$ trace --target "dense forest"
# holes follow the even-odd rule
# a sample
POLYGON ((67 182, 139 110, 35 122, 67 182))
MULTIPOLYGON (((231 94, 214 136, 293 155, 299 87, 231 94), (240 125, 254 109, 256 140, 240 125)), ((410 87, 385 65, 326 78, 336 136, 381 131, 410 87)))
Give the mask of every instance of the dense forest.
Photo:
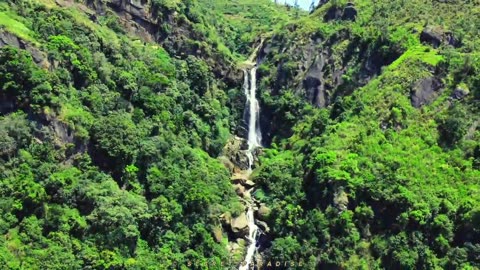
POLYGON ((262 206, 254 213, 263 229, 255 259, 266 269, 480 269, 480 3, 475 0, 376 0, 320 0, 309 12, 267 0, 0 0, 0 269, 238 269, 248 244, 245 240, 246 225, 237 224, 245 211, 243 185, 255 186, 252 196, 262 206), (256 151, 254 169, 248 180, 236 184, 244 162, 244 139, 249 128, 245 121, 244 62, 250 57, 256 60, 262 148, 256 151), (269 261, 283 264, 268 266, 269 261))

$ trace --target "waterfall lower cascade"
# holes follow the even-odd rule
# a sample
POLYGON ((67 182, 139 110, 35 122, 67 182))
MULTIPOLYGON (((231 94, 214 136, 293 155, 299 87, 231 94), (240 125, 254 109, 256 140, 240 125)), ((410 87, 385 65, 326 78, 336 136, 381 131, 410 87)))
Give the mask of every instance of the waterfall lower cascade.
MULTIPOLYGON (((244 70, 244 90, 246 97, 246 104, 245 109, 248 110, 248 149, 247 153, 248 161, 248 175, 250 175, 252 170, 254 159, 253 155, 256 148, 260 146, 262 137, 259 122, 259 118, 260 112, 259 107, 259 103, 256 97, 256 66, 254 65, 250 70, 250 75, 248 70, 244 70)), ((252 188, 246 192, 245 196, 248 209, 246 214, 249 228, 248 240, 249 244, 245 258, 238 270, 244 270, 251 269, 251 264, 257 248, 257 238, 259 230, 255 223, 254 212, 253 208, 254 204, 251 194, 252 188)))

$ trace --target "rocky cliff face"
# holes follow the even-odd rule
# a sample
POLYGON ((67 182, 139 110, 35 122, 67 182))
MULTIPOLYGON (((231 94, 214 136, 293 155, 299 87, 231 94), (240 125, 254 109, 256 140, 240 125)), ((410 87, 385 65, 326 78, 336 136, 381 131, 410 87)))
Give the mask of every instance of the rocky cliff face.
POLYGON ((21 38, 1 29, 0 30, 0 48, 6 46, 10 46, 25 50, 31 53, 32 57, 36 64, 44 68, 49 68, 50 64, 47 60, 47 55, 36 47, 30 43, 22 39, 21 38))
POLYGON ((149 0, 109 0, 105 1, 93 0, 89 0, 87 3, 89 7, 96 11, 96 15, 91 18, 95 20, 97 16, 103 16, 113 11, 116 15, 118 15, 123 28, 133 35, 137 36, 146 41, 159 43, 171 54, 175 55, 181 58, 185 58, 190 55, 198 57, 204 60, 208 63, 216 77, 224 82, 228 87, 237 87, 241 81, 242 75, 242 71, 236 68, 232 59, 228 56, 220 52, 214 44, 209 44, 210 46, 206 46, 207 38, 204 34, 195 29, 197 24, 195 16, 189 12, 190 7, 187 5, 180 13, 177 8, 172 8, 156 5, 149 0))
MULTIPOLYGON (((324 108, 333 105, 337 98, 351 94, 354 90, 366 84, 381 72, 382 67, 388 65, 400 56, 401 50, 388 42, 379 40, 372 44, 359 39, 347 31, 342 31, 329 37, 324 37, 318 33, 314 33, 307 36, 299 36, 296 28, 293 24, 288 31, 275 35, 265 42, 260 54, 262 61, 262 66, 259 70, 263 88, 274 99, 280 99, 287 92, 293 92, 296 96, 300 97, 307 103, 319 108, 324 108)), ((282 115, 277 112, 264 100, 262 107, 262 121, 265 134, 271 134, 266 138, 267 142, 276 134, 286 138, 291 135, 289 128, 284 126, 285 122, 281 119, 282 115)))

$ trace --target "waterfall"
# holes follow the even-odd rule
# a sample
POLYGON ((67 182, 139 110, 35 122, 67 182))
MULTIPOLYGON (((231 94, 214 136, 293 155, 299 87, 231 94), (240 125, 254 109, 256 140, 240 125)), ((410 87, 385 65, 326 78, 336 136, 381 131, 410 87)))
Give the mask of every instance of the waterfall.
MULTIPOLYGON (((260 112, 259 107, 259 103, 256 97, 256 67, 254 66, 250 69, 250 74, 244 69, 244 90, 246 97, 246 103, 245 110, 248 110, 248 148, 247 152, 248 162, 248 174, 250 174, 252 170, 254 159, 254 152, 257 147, 261 146, 261 132, 259 122, 259 118, 260 112)), ((245 196, 248 208, 246 214, 248 223, 249 233, 248 238, 249 244, 245 258, 238 270, 245 270, 249 269, 255 254, 257 241, 258 228, 255 222, 253 205, 254 203, 250 194, 253 188, 246 192, 245 196)))

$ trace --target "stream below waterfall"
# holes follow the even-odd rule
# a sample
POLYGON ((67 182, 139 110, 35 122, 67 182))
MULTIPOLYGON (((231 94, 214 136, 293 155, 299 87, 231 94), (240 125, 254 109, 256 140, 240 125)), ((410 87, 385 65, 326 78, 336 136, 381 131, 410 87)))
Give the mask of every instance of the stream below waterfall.
MULTIPOLYGON (((248 70, 244 70, 244 90, 246 97, 246 104, 245 109, 248 114, 248 148, 247 152, 248 162, 248 170, 247 174, 250 175, 252 171, 254 160, 254 152, 257 147, 261 146, 261 141, 262 137, 259 122, 259 118, 260 112, 259 107, 259 103, 256 97, 256 65, 251 67, 250 72, 248 70)), ((245 258, 239 268, 241 270, 251 269, 251 265, 257 248, 257 239, 259 231, 254 215, 254 202, 251 195, 253 188, 249 189, 245 195, 247 207, 247 213, 246 213, 248 224, 249 233, 247 238, 248 242, 248 246, 245 258)))

